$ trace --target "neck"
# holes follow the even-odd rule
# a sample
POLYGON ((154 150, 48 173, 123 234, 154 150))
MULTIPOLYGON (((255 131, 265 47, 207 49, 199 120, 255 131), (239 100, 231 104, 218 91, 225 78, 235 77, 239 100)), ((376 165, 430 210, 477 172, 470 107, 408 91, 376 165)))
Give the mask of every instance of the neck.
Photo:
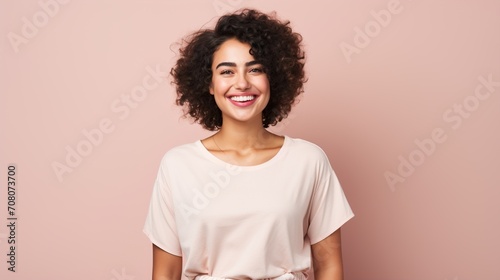
POLYGON ((218 144, 222 146, 223 149, 228 150, 243 150, 251 148, 257 148, 265 146, 266 140, 268 140, 272 134, 262 127, 262 122, 259 118, 254 121, 244 122, 239 122, 232 120, 224 120, 223 125, 215 137, 218 144))

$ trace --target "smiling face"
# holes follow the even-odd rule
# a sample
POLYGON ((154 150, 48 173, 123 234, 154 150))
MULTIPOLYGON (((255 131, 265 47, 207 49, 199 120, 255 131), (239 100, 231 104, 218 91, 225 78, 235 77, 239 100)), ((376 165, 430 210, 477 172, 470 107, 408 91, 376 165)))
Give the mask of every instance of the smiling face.
POLYGON ((235 39, 229 39, 223 43, 213 55, 212 70, 212 81, 209 89, 222 113, 223 121, 232 121, 245 122, 258 121, 262 122, 262 112, 268 103, 270 96, 269 81, 266 74, 263 70, 263 66, 258 62, 254 58, 250 53, 250 45, 239 41, 235 39))

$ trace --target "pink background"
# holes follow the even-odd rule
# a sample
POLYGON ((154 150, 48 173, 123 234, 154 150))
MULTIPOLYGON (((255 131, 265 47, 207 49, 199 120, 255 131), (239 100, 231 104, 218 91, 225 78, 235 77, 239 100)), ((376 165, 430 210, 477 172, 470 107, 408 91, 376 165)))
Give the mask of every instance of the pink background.
POLYGON ((45 7, 34 0, 0 2, 2 40, 0 46, 0 155, 0 279, 150 280, 151 246, 142 229, 159 162, 165 151, 178 144, 194 141, 210 134, 180 116, 180 109, 173 106, 174 90, 167 80, 152 80, 149 68, 167 72, 174 62, 179 39, 214 19, 226 10, 252 6, 267 12, 276 10, 281 18, 290 19, 296 31, 303 35, 307 54, 308 83, 302 99, 289 118, 273 131, 318 143, 326 151, 357 216, 342 228, 346 279, 476 280, 500 279, 500 188, 500 130, 500 2, 491 0, 475 1, 388 1, 265 1, 235 0, 193 1, 72 1, 40 0, 52 4, 45 7), (7 166, 13 162, 17 167, 17 273, 7 272, 7 166), (66 164, 67 151, 79 148, 85 155, 57 179, 53 164, 66 164), (94 144, 89 146, 82 129, 94 134, 94 144), (480 77, 495 81, 488 87, 481 84, 480 77), (95 134, 102 121, 104 126, 101 139, 95 134), (148 82, 149 90, 140 92, 144 80, 148 82), (350 44, 350 55, 341 50, 350 44), (397 181, 387 182, 387 173, 397 181))

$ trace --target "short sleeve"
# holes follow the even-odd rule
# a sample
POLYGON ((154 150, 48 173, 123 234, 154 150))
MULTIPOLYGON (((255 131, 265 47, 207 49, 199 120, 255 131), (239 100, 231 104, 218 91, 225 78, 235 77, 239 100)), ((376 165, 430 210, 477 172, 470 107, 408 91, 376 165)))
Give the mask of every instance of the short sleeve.
POLYGON ((324 239, 341 227, 346 222, 354 216, 337 177, 330 164, 325 154, 319 165, 316 174, 316 183, 311 202, 311 207, 309 223, 308 234, 311 244, 314 244, 324 239))
POLYGON ((178 237, 175 219, 173 201, 170 189, 168 185, 164 170, 164 165, 163 162, 160 166, 156 180, 153 189, 148 212, 143 230, 150 240, 154 244, 163 250, 167 252, 178 256, 182 255, 178 237))

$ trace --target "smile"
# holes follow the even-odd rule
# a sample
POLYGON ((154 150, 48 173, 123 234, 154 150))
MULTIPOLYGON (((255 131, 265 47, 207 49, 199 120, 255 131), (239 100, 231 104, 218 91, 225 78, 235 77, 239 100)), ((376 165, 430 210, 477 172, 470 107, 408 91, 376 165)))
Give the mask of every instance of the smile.
POLYGON ((234 96, 230 97, 231 100, 239 102, 244 102, 249 101, 255 99, 255 96, 251 95, 249 96, 234 96))
POLYGON ((237 96, 232 96, 228 98, 232 104, 233 104, 239 107, 244 107, 252 105, 255 101, 257 97, 256 95, 239 95, 237 96))

